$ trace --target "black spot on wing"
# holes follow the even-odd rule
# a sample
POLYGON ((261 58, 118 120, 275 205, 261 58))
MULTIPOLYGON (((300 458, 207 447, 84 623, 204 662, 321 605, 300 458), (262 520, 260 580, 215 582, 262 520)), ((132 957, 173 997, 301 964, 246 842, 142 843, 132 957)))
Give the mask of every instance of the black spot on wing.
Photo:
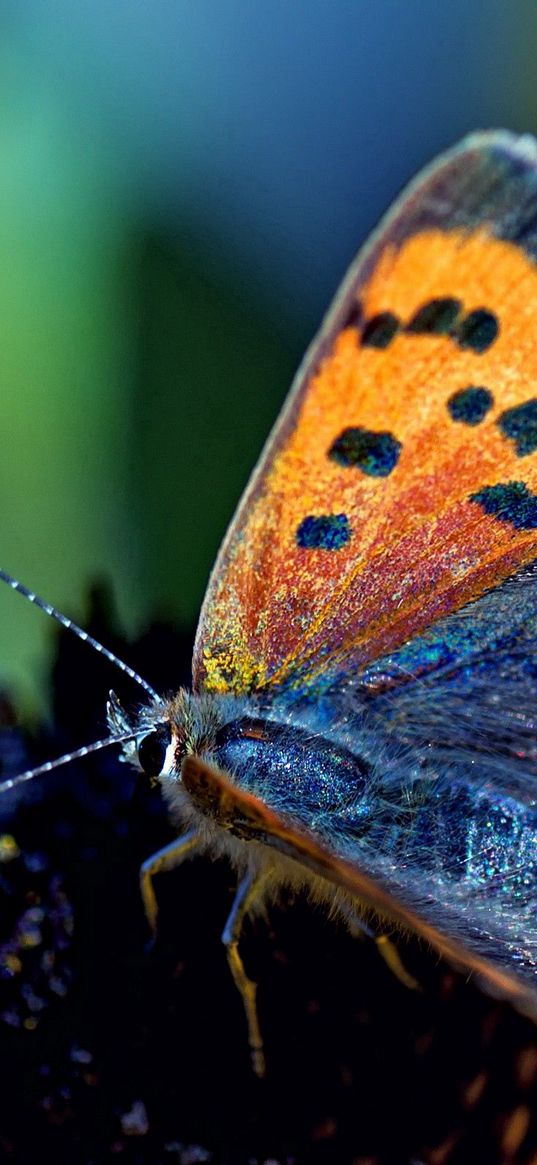
POLYGON ((368 476, 385 477, 391 473, 398 461, 402 445, 390 432, 375 432, 359 427, 352 427, 344 430, 328 450, 328 456, 334 461, 343 466, 357 468, 368 476))
POLYGON ((482 386, 470 386, 457 391, 447 400, 447 408, 453 420, 472 426, 479 424, 484 418, 492 406, 493 402, 493 396, 490 390, 482 386))
POLYGON ((387 348, 396 334, 400 331, 401 325, 397 316, 390 312, 383 312, 372 317, 365 326, 362 333, 361 340, 363 346, 382 349, 387 348))
POLYGON ((518 456, 525 456, 537 450, 537 400, 534 399, 504 411, 498 418, 497 423, 503 434, 514 442, 516 452, 518 456))
POLYGON ((509 523, 517 529, 537 529, 537 495, 533 494, 523 482, 508 482, 508 483, 489 486, 470 496, 469 500, 480 505, 486 514, 493 515, 503 522, 509 523))
POLYGON ((445 297, 430 300, 420 307, 407 325, 406 330, 411 333, 418 334, 450 334, 462 310, 461 300, 445 297))
POLYGON ((300 524, 296 532, 296 542, 299 547, 309 549, 318 549, 337 550, 343 547, 349 540, 351 536, 351 531, 347 516, 343 514, 329 515, 307 516, 300 524))
POLYGON ((499 331, 499 322, 494 313, 484 308, 479 308, 469 313, 456 328, 455 337, 460 347, 464 349, 471 349, 477 353, 481 353, 487 350, 495 340, 499 331))
MULTIPOLYGON (((408 334, 435 335, 448 336, 463 349, 469 349, 479 354, 487 350, 494 342, 499 332, 499 321, 493 312, 483 307, 478 308, 462 316, 463 306, 460 300, 448 297, 430 299, 417 310, 404 329, 408 334)), ((392 312, 386 311, 374 316, 364 325, 361 340, 363 346, 382 349, 387 348, 394 338, 402 329, 401 321, 392 312)), ((353 307, 345 326, 357 326, 357 309, 353 307)))

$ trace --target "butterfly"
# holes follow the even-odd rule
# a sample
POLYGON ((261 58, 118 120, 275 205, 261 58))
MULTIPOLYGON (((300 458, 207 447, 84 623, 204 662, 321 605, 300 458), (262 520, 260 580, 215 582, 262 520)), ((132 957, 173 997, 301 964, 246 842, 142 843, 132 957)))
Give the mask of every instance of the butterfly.
MULTIPOLYGON (((537 142, 498 131, 471 135, 432 164, 403 193, 353 264, 303 364, 220 550, 202 609, 194 651, 192 689, 163 700, 136 674, 151 700, 133 720, 112 695, 108 710, 110 737, 92 747, 123 740, 125 756, 160 785, 179 837, 143 865, 140 882, 148 920, 156 927, 155 874, 203 852, 227 856, 238 873, 238 889, 223 936, 232 974, 243 999, 254 1068, 264 1072, 263 1041, 256 1010, 256 987, 246 974, 238 948, 243 921, 278 896, 282 886, 299 887, 344 917, 351 929, 415 931, 457 966, 473 971, 490 992, 507 998, 532 1016, 537 1010, 537 142)), ((385 954, 404 978, 393 948, 385 954)))

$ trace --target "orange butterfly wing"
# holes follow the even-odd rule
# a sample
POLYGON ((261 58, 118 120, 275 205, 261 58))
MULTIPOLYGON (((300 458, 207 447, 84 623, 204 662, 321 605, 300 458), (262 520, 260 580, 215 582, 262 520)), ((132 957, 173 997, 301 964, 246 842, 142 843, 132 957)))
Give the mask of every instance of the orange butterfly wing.
POLYGON ((494 133, 472 136, 432 166, 403 195, 352 268, 319 335, 299 371, 291 394, 224 542, 208 588, 195 646, 194 686, 212 691, 250 692, 280 684, 318 688, 356 671, 494 586, 537 555, 537 267, 537 150, 529 139, 494 133))

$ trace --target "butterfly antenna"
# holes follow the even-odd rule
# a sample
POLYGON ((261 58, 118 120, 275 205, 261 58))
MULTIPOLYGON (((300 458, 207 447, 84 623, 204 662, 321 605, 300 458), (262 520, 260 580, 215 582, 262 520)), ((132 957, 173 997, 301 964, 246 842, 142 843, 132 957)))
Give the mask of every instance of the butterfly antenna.
MULTIPOLYGON (((0 581, 4 582, 15 591, 42 610, 62 626, 86 643, 134 681, 154 700, 158 700, 158 692, 133 669, 74 622, 53 606, 31 591, 0 567, 0 581)), ((71 759, 80 754, 76 753, 67 759, 71 759)), ((91 745, 89 749, 93 751, 95 746, 91 745)), ((108 742, 113 743, 113 738, 108 742)))
POLYGON ((59 757, 16 775, 0 781, 0 794, 10 790, 22 783, 49 772, 63 765, 87 756, 113 744, 122 744, 134 739, 137 734, 131 732, 105 738, 91 743, 59 757))

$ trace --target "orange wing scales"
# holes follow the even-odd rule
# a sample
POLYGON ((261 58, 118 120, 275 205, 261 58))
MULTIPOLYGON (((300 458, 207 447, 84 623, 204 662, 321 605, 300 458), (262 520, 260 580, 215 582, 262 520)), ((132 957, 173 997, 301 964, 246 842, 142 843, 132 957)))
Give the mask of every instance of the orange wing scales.
POLYGON ((537 556, 537 350, 534 321, 537 317, 537 269, 525 249, 480 227, 473 229, 422 229, 401 240, 381 242, 368 275, 344 301, 345 318, 316 367, 295 394, 224 545, 209 591, 196 649, 195 683, 210 690, 242 692, 276 684, 317 684, 359 667, 407 641, 440 617, 454 611, 537 556))

